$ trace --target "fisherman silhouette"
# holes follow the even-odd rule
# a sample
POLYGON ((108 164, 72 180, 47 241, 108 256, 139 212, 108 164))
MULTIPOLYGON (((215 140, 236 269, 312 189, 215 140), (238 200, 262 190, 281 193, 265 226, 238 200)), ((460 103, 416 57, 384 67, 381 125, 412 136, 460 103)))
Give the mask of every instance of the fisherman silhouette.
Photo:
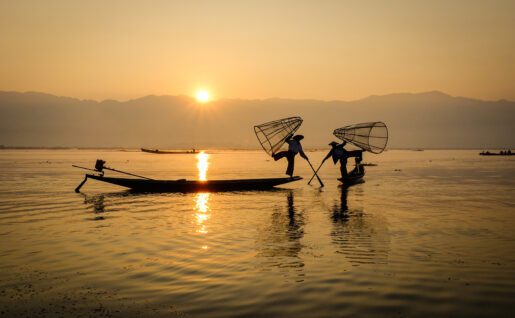
POLYGON ((302 135, 297 135, 293 136, 289 135, 285 141, 288 145, 288 150, 279 152, 273 155, 274 160, 276 161, 282 158, 286 157, 288 162, 286 174, 293 178, 295 157, 298 153, 303 158, 308 161, 310 161, 306 155, 303 150, 300 141, 305 137, 302 135))
POLYGON ((339 160, 340 164, 340 168, 341 176, 343 178, 347 176, 347 169, 346 164, 347 166, 348 151, 343 147, 346 145, 346 141, 341 144, 336 143, 338 142, 332 141, 332 142, 328 144, 333 147, 331 149, 328 153, 321 163, 323 163, 332 156, 333 162, 335 165, 339 160))

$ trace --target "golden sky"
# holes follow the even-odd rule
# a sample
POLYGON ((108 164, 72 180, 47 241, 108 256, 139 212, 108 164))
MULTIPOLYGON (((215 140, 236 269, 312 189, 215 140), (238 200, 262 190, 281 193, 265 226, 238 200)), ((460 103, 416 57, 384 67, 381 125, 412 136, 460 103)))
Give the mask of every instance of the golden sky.
POLYGON ((191 95, 200 87, 207 89, 216 98, 268 98, 272 97, 352 100, 376 94, 438 90, 454 95, 488 99, 515 99, 515 0, 352 1, 216 0, 205 1, 187 0, 140 1, 0 0, 0 90, 38 91, 81 98, 102 99, 128 99, 150 94, 191 95))

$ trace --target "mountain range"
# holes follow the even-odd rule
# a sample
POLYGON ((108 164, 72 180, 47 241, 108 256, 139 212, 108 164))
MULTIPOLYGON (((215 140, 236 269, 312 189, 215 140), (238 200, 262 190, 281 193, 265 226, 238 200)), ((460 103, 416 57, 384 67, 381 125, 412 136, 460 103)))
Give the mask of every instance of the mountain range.
POLYGON ((0 91, 0 144, 7 146, 38 147, 124 147, 128 148, 151 147, 167 149, 178 148, 260 148, 253 130, 254 125, 283 117, 300 116, 305 120, 298 132, 306 136, 303 142, 306 147, 323 147, 336 138, 331 133, 336 128, 360 122, 383 121, 389 127, 389 148, 515 148, 515 102, 506 100, 488 101, 452 96, 437 91, 420 93, 403 93, 369 97, 353 101, 329 101, 282 99, 276 98, 257 100, 233 99, 223 99, 202 104, 187 96, 158 96, 152 95, 126 101, 106 100, 102 101, 84 100, 33 92, 14 92, 0 91))

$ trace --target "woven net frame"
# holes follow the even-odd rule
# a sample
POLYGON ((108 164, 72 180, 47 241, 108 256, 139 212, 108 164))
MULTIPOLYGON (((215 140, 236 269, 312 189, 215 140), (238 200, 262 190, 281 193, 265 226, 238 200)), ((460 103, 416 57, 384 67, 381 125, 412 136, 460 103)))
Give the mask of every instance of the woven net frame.
POLYGON ((276 120, 254 126, 254 131, 258 140, 265 151, 268 154, 272 156, 280 150, 288 137, 293 135, 300 127, 303 121, 301 117, 295 116, 297 117, 290 117, 276 120))
POLYGON ((382 122, 369 122, 367 123, 363 123, 346 126, 341 128, 335 129, 333 133, 335 136, 343 141, 349 142, 362 149, 373 153, 378 154, 385 150, 388 140, 388 130, 386 125, 382 122))

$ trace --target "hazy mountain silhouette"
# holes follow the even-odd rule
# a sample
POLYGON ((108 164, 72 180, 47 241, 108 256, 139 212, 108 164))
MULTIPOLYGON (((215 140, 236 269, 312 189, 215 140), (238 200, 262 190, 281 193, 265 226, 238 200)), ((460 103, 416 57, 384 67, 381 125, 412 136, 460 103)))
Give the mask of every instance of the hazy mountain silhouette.
POLYGON ((0 144, 8 146, 23 146, 120 147, 198 148, 209 147, 259 148, 253 129, 253 125, 280 118, 298 115, 305 119, 300 132, 306 136, 304 144, 308 146, 324 146, 333 139, 332 132, 335 128, 354 123, 373 121, 384 121, 389 127, 390 138, 389 147, 412 148, 476 148, 515 147, 515 102, 502 100, 498 101, 487 101, 451 96, 438 92, 376 96, 354 101, 332 101, 273 99, 255 100, 227 99, 200 105, 187 96, 148 96, 123 102, 112 100, 101 101, 83 100, 40 93, 0 92, 0 144))

